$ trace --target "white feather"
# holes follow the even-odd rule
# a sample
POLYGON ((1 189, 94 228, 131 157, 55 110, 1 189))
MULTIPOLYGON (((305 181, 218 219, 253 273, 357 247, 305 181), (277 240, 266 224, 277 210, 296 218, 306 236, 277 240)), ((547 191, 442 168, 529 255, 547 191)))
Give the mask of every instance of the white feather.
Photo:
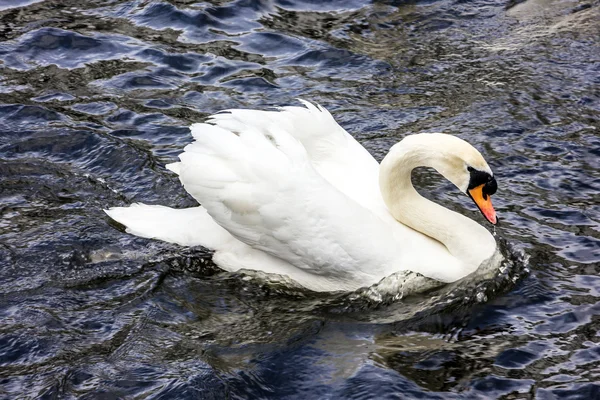
POLYGON ((379 163, 321 107, 302 101, 305 107, 283 107, 276 111, 232 110, 211 116, 206 123, 192 124, 191 129, 194 142, 186 146, 177 163, 170 164, 166 167, 177 174, 185 188, 202 206, 189 209, 177 210, 159 206, 134 205, 127 208, 113 208, 107 211, 110 217, 127 226, 128 232, 144 237, 155 238, 188 246, 200 245, 215 250, 214 261, 226 270, 254 269, 286 275, 308 288, 315 290, 351 290, 370 285, 401 269, 413 270, 444 281, 456 280, 458 262, 442 244, 396 221, 390 214, 382 198, 379 186, 379 163))

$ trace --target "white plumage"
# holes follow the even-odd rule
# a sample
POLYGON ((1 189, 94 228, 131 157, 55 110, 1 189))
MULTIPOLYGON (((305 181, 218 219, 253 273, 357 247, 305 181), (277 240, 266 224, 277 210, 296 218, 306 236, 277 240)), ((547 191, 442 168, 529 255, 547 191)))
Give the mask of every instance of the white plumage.
MULTIPOLYGON (((112 208, 106 211, 109 216, 127 227, 128 232, 143 237, 154 238, 187 246, 201 245, 215 251, 213 261, 226 270, 251 269, 286 275, 309 289, 320 291, 351 290, 370 285, 399 270, 408 269, 445 282, 459 279, 473 270, 495 250, 495 241, 486 237, 476 240, 484 245, 483 253, 474 257, 452 253, 439 241, 399 222, 390 213, 383 199, 379 183, 380 168, 375 159, 322 108, 303 101, 304 107, 285 107, 276 111, 232 110, 211 116, 207 122, 191 125, 194 142, 186 146, 179 162, 166 166, 178 175, 184 187, 203 206, 187 209, 176 209, 138 204, 125 208, 112 208)), ((469 219, 446 210, 451 218, 457 218, 452 224, 467 224, 460 234, 475 229, 474 237, 488 231, 469 219)), ((409 199, 407 205, 427 213, 427 200, 409 199)))

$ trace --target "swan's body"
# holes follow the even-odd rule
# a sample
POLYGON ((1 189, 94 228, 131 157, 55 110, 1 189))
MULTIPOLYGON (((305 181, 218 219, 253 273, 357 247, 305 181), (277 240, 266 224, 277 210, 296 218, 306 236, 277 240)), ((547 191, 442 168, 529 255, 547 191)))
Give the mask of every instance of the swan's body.
POLYGON ((494 254, 497 242, 485 228, 468 218, 444 208, 420 196, 411 185, 410 173, 417 166, 433 166, 462 190, 471 194, 474 172, 492 177, 492 171, 476 149, 456 137, 440 134, 422 134, 409 136, 393 147, 381 165, 323 109, 304 102, 306 107, 288 107, 275 111, 235 110, 212 116, 207 123, 192 125, 191 129, 195 142, 185 147, 179 162, 166 167, 177 173, 184 187, 202 206, 186 209, 173 209, 161 206, 135 205, 125 208, 112 208, 106 212, 135 235, 191 246, 200 245, 214 250, 213 261, 225 270, 248 269, 286 275, 307 288, 318 291, 352 290, 377 283, 383 278, 401 270, 410 270, 444 282, 456 281, 474 271, 494 254))

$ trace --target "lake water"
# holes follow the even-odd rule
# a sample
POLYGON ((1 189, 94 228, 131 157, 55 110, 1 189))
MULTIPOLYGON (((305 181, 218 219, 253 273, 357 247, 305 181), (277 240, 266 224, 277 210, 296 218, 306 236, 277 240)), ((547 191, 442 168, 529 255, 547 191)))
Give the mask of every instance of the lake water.
MULTIPOLYGON (((0 0, 0 394, 2 398, 376 399, 453 398, 482 399, 600 399, 600 5, 599 1, 554 0, 325 1, 307 0, 195 2, 191 0, 0 0), (101 210, 138 201, 184 208, 195 204, 165 167, 191 139, 187 126, 223 108, 260 108, 295 104, 298 97, 320 103, 380 161, 394 142, 411 133, 439 131, 458 135, 480 148, 495 173, 500 187, 493 200, 501 221, 496 231, 508 261, 495 275, 482 281, 462 283, 399 299, 342 294, 315 294, 246 273, 224 273, 209 262, 211 254, 200 248, 189 249, 128 235, 101 210)), ((482 222, 470 200, 431 170, 417 172, 414 183, 426 196, 482 222)))

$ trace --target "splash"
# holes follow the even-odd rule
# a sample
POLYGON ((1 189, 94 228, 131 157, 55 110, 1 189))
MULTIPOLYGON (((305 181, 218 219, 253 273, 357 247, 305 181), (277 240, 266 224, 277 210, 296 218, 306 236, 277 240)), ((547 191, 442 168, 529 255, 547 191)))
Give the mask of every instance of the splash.
POLYGON ((250 270, 242 270, 233 274, 225 274, 229 278, 235 278, 246 292, 260 292, 274 296, 282 295, 293 298, 311 300, 315 309, 329 314, 346 315, 361 313, 367 310, 383 309, 390 306, 391 313, 382 317, 369 312, 369 318, 381 322, 395 322, 411 317, 420 312, 438 312, 444 308, 482 303, 509 290, 521 279, 529 273, 529 260, 524 251, 511 245, 503 239, 498 239, 499 246, 495 254, 473 273, 456 282, 445 284, 410 271, 400 271, 385 278, 376 284, 350 292, 341 292, 319 293, 307 290, 286 276, 250 270), (401 314, 396 313, 398 304, 403 308, 401 314))

